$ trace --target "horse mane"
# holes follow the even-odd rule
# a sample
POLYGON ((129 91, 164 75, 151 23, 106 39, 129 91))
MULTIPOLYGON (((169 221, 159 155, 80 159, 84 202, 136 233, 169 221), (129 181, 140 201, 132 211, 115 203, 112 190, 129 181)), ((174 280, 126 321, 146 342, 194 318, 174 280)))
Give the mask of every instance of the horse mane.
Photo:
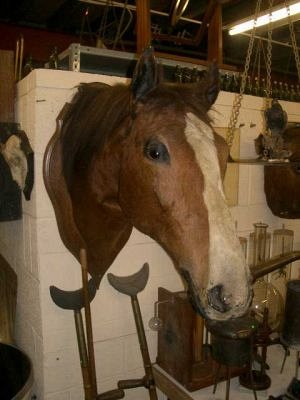
MULTIPOLYGON (((124 120, 131 112, 131 89, 129 85, 119 84, 112 86, 102 83, 96 82, 94 83, 83 83, 79 85, 78 90, 68 108, 63 118, 63 123, 60 134, 62 147, 62 168, 68 189, 72 184, 72 179, 75 174, 86 169, 96 151, 101 151, 107 141, 113 134, 124 120)), ((148 93, 140 102, 149 104, 148 110, 156 108, 157 110, 167 107, 174 107, 182 109, 190 109, 204 121, 210 123, 204 103, 199 95, 202 91, 195 90, 195 85, 189 84, 178 85, 178 84, 164 84, 159 85, 148 93)))
POLYGON ((87 168, 94 153, 103 147, 108 139, 122 122, 129 115, 130 109, 130 90, 128 86, 123 84, 117 84, 112 86, 102 83, 97 82, 93 83, 83 83, 79 85, 78 90, 72 101, 68 106, 66 113, 63 118, 63 122, 60 135, 62 147, 62 169, 68 188, 70 189, 72 182, 73 175, 80 170, 87 168))

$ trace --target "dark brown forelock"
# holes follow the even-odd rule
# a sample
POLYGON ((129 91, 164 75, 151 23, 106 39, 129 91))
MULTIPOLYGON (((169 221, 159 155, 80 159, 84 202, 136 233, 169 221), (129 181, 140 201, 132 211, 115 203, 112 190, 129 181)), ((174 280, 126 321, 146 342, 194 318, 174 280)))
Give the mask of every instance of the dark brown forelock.
MULTIPOLYGON (((112 86, 101 83, 88 83, 79 85, 78 91, 74 97, 64 117, 61 132, 63 173, 69 189, 71 187, 73 175, 80 170, 87 168, 95 152, 101 150, 109 137, 114 134, 127 116, 132 112, 130 105, 131 95, 129 86, 120 84, 112 86)), ((151 91, 141 102, 147 104, 147 110, 156 109, 158 113, 162 108, 169 108, 173 106, 180 109, 193 112, 206 123, 210 123, 205 107, 199 99, 199 95, 187 84, 180 85, 166 84, 161 84, 151 91)))

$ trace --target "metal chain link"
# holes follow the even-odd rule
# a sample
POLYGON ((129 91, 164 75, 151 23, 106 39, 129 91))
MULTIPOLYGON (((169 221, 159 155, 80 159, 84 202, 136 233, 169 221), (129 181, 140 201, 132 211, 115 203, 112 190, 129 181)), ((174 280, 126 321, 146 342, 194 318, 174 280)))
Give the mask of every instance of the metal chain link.
POLYGON ((292 45, 293 50, 296 64, 298 75, 298 80, 300 83, 300 65, 299 54, 297 46, 296 35, 295 37, 294 27, 290 13, 290 6, 286 4, 286 0, 284 2, 287 10, 289 27, 290 34, 292 45))
POLYGON ((272 90, 271 83, 271 76, 272 56, 272 12, 273 0, 269 0, 269 16, 268 33, 267 49, 266 70, 267 74, 266 79, 266 107, 270 106, 269 105, 272 90))
POLYGON ((246 84, 253 48, 255 38, 256 26, 257 20, 261 5, 261 0, 257 0, 254 17, 254 21, 253 28, 251 32, 247 53, 244 70, 242 75, 241 82, 240 91, 235 97, 229 122, 226 135, 226 140, 230 149, 234 139, 234 133, 240 110, 242 100, 246 84))
MULTIPOLYGON (((272 86, 271 82, 271 78, 272 56, 272 12, 273 0, 269 0, 269 19, 267 35, 268 38, 267 45, 266 70, 267 75, 266 78, 266 86, 265 95, 264 110, 267 110, 271 105, 272 86)), ((264 134, 267 135, 271 135, 271 133, 268 128, 266 122, 265 118, 264 120, 264 134)))

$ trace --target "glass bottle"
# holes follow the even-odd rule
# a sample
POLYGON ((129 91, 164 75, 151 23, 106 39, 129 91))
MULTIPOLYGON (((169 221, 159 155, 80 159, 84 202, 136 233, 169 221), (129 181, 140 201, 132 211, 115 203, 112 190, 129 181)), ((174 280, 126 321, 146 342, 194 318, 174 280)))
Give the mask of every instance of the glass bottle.
POLYGON ((247 238, 240 236, 239 237, 239 241, 241 245, 243 253, 245 257, 246 260, 247 258, 247 251, 248 243, 247 238))
POLYGON ((274 99, 278 99, 279 91, 278 86, 278 82, 276 81, 274 81, 272 87, 272 98, 274 99))
POLYGON ((224 90, 226 91, 230 91, 230 83, 231 81, 230 76, 227 72, 224 77, 224 90))
POLYGON ((270 257, 270 251, 271 235, 267 231, 268 225, 264 223, 260 222, 254 224, 254 232, 250 232, 249 243, 249 266, 255 266, 269 259, 270 257))
POLYGON ((284 99, 288 101, 290 101, 290 95, 289 84, 285 82, 284 85, 284 99))
POLYGON ((176 65, 174 73, 174 78, 175 82, 180 83, 182 83, 182 74, 181 69, 179 65, 176 65))
MULTIPOLYGON (((284 223, 281 229, 277 229, 273 231, 272 246, 272 257, 280 256, 288 253, 293 250, 294 233, 292 230, 286 229, 284 223)), ((272 284, 279 290, 284 300, 285 299, 286 293, 286 282, 290 279, 291 275, 291 264, 286 266, 275 271, 270 274, 272 284)))
POLYGON ((266 97, 266 85, 265 78, 262 78, 261 83, 259 90, 260 96, 262 97, 266 97))
POLYGON ((255 77, 253 89, 253 95, 256 96, 260 96, 260 82, 258 77, 255 77))
POLYGON ((251 95, 252 93, 252 83, 251 76, 248 75, 247 78, 245 88, 245 94, 247 94, 251 95))
POLYGON ((191 82, 199 82, 200 79, 199 78, 198 70, 195 66, 192 70, 191 77, 191 82))
POLYGON ((23 71, 23 75, 21 76, 25 77, 26 76, 34 69, 33 64, 32 56, 30 55, 27 60, 24 66, 23 71))
POLYGON ((284 93, 283 82, 279 82, 278 97, 279 100, 283 100, 284 98, 284 93))
POLYGON ((290 87, 290 101, 295 102, 296 100, 296 92, 293 84, 291 84, 290 87))

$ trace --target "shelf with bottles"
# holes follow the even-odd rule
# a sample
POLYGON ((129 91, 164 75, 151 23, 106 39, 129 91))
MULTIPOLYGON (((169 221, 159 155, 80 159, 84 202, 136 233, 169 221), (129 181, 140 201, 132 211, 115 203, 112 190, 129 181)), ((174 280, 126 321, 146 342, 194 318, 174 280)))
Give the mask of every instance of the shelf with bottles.
MULTIPOLYGON (((273 80, 271 87, 271 97, 276 99, 281 100, 296 102, 300 102, 300 84, 293 84, 276 80, 273 80)), ((247 76, 247 78, 244 93, 250 95, 261 97, 266 97, 266 80, 263 76, 262 78, 256 77, 247 76)), ((224 74, 220 74, 220 88, 225 91, 238 93, 240 91, 241 81, 241 74, 234 74, 226 73, 224 74)))

